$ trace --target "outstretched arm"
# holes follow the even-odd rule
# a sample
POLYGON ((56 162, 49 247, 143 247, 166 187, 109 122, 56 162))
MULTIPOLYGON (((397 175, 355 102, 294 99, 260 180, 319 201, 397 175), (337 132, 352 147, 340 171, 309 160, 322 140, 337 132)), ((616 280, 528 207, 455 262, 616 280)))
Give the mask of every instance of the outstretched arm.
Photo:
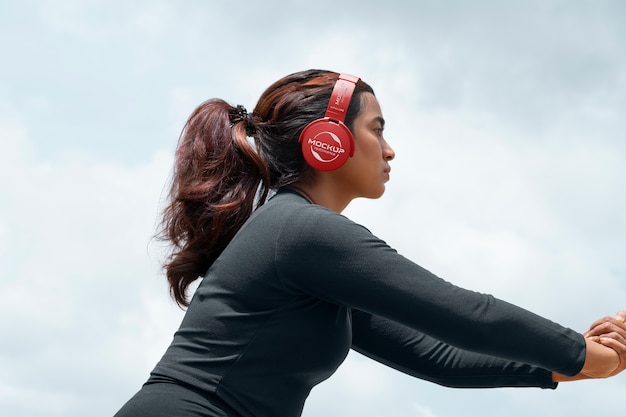
POLYGON ((357 310, 398 323, 459 349, 528 364, 567 375, 577 375, 584 365, 586 346, 583 335, 524 309, 490 295, 464 289, 440 278, 401 255, 361 226, 342 216, 311 204, 294 211, 285 219, 276 243, 274 267, 284 289, 294 294, 311 296, 323 301, 357 310))
POLYGON ((353 349, 377 361, 409 375, 445 386, 457 388, 529 387, 555 388, 557 384, 552 379, 552 373, 539 367, 460 349, 398 323, 354 309, 352 315, 353 341, 353 349))

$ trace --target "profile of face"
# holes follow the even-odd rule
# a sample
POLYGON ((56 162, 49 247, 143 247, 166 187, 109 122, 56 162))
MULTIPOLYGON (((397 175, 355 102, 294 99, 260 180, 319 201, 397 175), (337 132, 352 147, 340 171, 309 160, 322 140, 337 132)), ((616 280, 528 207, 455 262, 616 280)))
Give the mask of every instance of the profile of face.
POLYGON ((354 120, 352 128, 354 140, 354 155, 347 160, 345 164, 333 172, 337 184, 342 188, 344 193, 353 198, 359 197, 378 198, 382 196, 385 190, 385 184, 390 178, 391 169, 389 163, 395 156, 395 152, 384 138, 383 133, 385 123, 379 103, 376 97, 370 93, 364 93, 360 96, 361 104, 361 112, 354 120))

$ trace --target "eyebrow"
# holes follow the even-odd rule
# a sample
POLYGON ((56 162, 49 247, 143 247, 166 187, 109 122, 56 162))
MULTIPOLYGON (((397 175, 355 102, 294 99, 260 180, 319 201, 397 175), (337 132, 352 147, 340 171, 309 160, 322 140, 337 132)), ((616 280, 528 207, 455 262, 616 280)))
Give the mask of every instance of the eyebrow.
POLYGON ((379 116, 378 116, 373 119, 373 120, 379 122, 382 128, 383 127, 385 126, 385 122, 384 118, 383 118, 379 116))

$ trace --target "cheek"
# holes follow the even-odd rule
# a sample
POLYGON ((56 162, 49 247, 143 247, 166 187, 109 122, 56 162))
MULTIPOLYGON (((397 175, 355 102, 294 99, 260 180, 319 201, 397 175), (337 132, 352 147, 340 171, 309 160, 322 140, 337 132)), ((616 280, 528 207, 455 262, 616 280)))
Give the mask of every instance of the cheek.
POLYGON ((374 162, 378 163, 382 158, 382 150, 380 145, 377 139, 375 140, 370 140, 366 143, 365 143, 363 148, 364 158, 362 158, 366 160, 370 163, 374 163, 374 162))

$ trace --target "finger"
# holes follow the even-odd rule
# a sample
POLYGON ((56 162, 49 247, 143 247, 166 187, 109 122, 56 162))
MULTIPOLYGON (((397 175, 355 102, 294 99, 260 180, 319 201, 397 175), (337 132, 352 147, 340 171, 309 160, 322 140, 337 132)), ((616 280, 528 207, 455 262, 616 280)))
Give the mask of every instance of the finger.
POLYGON ((586 337, 599 336, 609 331, 608 323, 608 321, 605 320, 610 320, 610 318, 605 318, 604 321, 599 321, 595 322, 593 326, 585 333, 586 337))
POLYGON ((594 336, 586 337, 586 339, 596 343, 598 343, 602 344, 602 340, 605 339, 610 339, 615 341, 625 346, 626 346, 626 337, 618 333, 614 332, 610 333, 606 333, 599 336, 594 336))
POLYGON ((617 320, 624 322, 626 322, 626 311, 622 310, 623 311, 619 311, 614 318, 617 320))
POLYGON ((625 323, 620 320, 615 319, 610 322, 607 322, 607 324, 606 328, 611 329, 612 332, 615 332, 621 335, 622 335, 622 337, 626 338, 626 323, 625 323))
POLYGON ((619 333, 626 337, 626 324, 621 321, 614 318, 606 318, 605 321, 599 323, 591 329, 585 332, 585 337, 599 336, 606 333, 615 332, 619 333))
POLYGON ((622 355, 622 356, 626 354, 626 344, 618 341, 614 339, 606 337, 602 337, 600 338, 599 339, 600 343, 605 346, 611 348, 620 355, 622 355))
POLYGON ((598 336, 600 337, 598 337, 600 344, 602 339, 611 339, 616 341, 626 346, 626 337, 622 334, 615 332, 610 332, 612 333, 608 333, 598 336))
POLYGON ((596 327, 609 320, 614 319, 615 321, 615 318, 613 317, 606 316, 593 322, 590 327, 588 331, 588 332, 595 328, 596 327))

